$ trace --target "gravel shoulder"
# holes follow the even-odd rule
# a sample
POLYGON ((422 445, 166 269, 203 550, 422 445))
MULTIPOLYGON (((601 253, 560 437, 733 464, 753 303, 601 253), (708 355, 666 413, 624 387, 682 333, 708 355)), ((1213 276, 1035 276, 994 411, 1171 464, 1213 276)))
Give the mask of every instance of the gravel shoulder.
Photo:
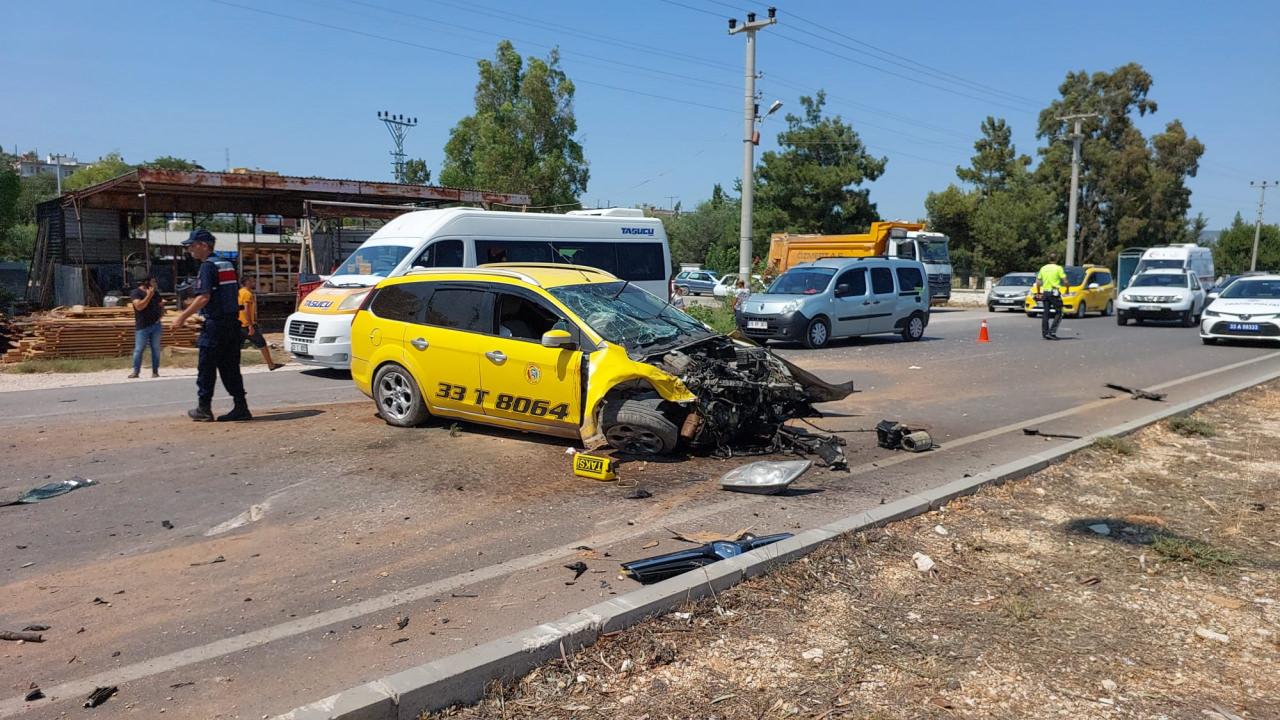
POLYGON ((604 639, 575 656, 543 666, 510 686, 495 687, 479 705, 447 711, 433 717, 496 718, 904 718, 1280 718, 1280 541, 1280 480, 1273 471, 1280 461, 1280 383, 1272 383, 1124 439, 1099 445, 1034 476, 957 500, 943 510, 838 539, 813 555, 698 604, 604 639))

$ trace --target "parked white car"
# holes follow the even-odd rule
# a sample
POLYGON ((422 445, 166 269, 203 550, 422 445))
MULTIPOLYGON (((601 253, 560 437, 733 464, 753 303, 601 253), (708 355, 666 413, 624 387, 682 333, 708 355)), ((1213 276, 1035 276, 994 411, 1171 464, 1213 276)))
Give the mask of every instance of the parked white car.
MULTIPOLYGON (((735 290, 739 275, 735 273, 730 273, 720 277, 713 289, 713 295, 717 297, 727 297, 733 295, 735 290)), ((751 275, 751 281, 747 290, 749 292, 758 292, 763 291, 765 287, 761 275, 751 275)))
POLYGON ((1165 321, 1177 321, 1189 328, 1199 323, 1206 303, 1206 293, 1195 273, 1181 269, 1154 269, 1136 275, 1117 299, 1115 310, 1118 324, 1122 326, 1133 320, 1140 325, 1146 320, 1165 321))
POLYGON ((1201 340, 1206 344, 1214 344, 1221 340, 1236 340, 1243 339, 1280 341, 1280 275, 1269 274, 1243 277, 1231 283, 1204 313, 1200 329, 1201 340))

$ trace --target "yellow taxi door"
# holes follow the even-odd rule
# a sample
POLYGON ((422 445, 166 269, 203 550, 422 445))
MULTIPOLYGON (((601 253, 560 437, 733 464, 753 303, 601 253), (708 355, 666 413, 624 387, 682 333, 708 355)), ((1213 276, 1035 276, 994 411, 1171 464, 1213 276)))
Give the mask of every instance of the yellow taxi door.
POLYGON ((447 414, 483 415, 480 367, 480 355, 492 317, 491 297, 484 289, 475 286, 432 282, 432 290, 415 322, 405 327, 403 339, 405 363, 416 379, 423 397, 433 412, 441 411, 447 414))
POLYGON ((578 327, 535 293, 515 288, 499 288, 493 292, 494 333, 483 341, 480 356, 480 374, 484 394, 483 405, 487 416, 536 425, 575 434, 580 423, 583 391, 581 337, 578 327), (553 328, 566 329, 575 339, 575 348, 548 348, 541 345, 542 334, 553 328))

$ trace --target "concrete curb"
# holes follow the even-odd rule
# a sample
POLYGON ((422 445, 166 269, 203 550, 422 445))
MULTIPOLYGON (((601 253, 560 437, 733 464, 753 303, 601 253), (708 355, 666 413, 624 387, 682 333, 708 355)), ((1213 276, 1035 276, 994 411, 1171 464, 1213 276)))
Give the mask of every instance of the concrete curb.
POLYGON ((350 689, 278 716, 276 720, 416 720, 421 713, 478 701, 491 681, 513 681, 544 662, 594 643, 600 635, 621 630, 689 602, 700 599, 810 553, 831 538, 918 515, 986 486, 1023 478, 1092 445, 1096 437, 1125 435, 1171 416, 1190 411, 1280 377, 1280 371, 1178 404, 1164 406, 1148 415, 969 477, 951 482, 800 533, 792 538, 623 595, 507 637, 350 689))

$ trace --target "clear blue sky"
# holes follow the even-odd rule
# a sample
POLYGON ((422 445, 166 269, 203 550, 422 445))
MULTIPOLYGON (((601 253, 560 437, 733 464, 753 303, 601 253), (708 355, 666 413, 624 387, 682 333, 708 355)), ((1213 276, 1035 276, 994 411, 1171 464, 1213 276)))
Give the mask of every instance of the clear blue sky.
MULTIPOLYGON (((592 175, 584 203, 668 205, 673 195, 687 207, 708 196, 714 182, 729 187, 740 174, 743 39, 727 36, 725 18, 751 6, 740 0, 513 2, 509 0, 170 0, 159 2, 12 0, 0 9, 0 142, 8 149, 67 152, 88 160, 115 149, 134 162, 165 154, 187 157, 219 170, 229 147, 232 166, 254 166, 292 174, 389 180, 389 138, 374 113, 383 109, 419 118, 405 148, 438 172, 449 129, 472 108, 476 57, 491 56, 497 40, 510 37, 522 53, 542 55, 558 44, 567 74, 578 83, 576 111, 592 175)), ((779 25, 760 34, 758 59, 764 107, 776 97, 794 111, 800 91, 828 90, 830 110, 851 121, 876 153, 889 156, 888 171, 870 190, 884 217, 919 218, 926 194, 954 180, 954 165, 966 163, 981 119, 990 113, 1008 118, 1020 150, 1034 156, 1036 116, 1069 69, 1104 70, 1135 60, 1152 72, 1159 111, 1139 123, 1148 134, 1176 117, 1208 147, 1198 177, 1192 180, 1194 207, 1220 229, 1239 210, 1251 221, 1257 197, 1249 179, 1280 179, 1280 2, 1259 0, 1209 4, 1197 2, 911 2, 865 3, 779 0, 779 25), (850 40, 824 33, 821 26, 889 52, 888 58, 850 40)), ((768 149, 781 122, 767 121, 761 150, 768 149)), ((1280 219, 1279 191, 1266 214, 1271 223, 1280 219)))

